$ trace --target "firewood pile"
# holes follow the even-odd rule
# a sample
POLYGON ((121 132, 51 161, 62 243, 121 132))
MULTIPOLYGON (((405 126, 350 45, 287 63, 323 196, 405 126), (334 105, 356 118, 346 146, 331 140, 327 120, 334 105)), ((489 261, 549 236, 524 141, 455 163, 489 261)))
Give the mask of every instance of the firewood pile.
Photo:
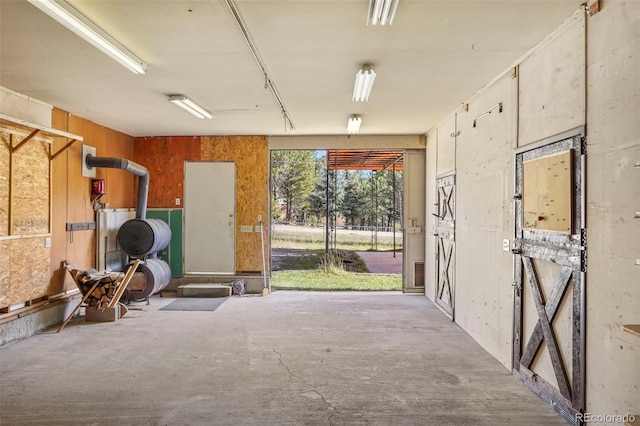
POLYGON ((112 300, 121 292, 117 291, 121 284, 125 274, 123 273, 106 271, 100 272, 93 270, 84 271, 71 268, 70 272, 77 284, 84 297, 87 296, 85 300, 85 306, 94 307, 102 311, 112 304, 112 300))
POLYGON ((63 266, 70 274, 83 295, 80 301, 57 330, 58 334, 71 319, 83 304, 86 308, 86 315, 87 321, 99 322, 103 322, 107 321, 111 322, 125 315, 128 310, 126 306, 119 302, 134 273, 140 264, 140 260, 136 259, 128 268, 126 273, 113 272, 107 271, 99 272, 95 270, 81 270, 75 267, 67 261, 63 261, 63 266), (88 317, 92 315, 91 319, 88 317))

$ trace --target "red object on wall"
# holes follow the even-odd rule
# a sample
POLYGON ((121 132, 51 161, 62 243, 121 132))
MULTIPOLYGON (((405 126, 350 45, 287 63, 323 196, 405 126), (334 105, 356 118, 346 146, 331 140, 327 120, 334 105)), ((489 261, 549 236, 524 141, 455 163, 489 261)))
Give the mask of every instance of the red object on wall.
POLYGON ((101 195, 105 194, 106 188, 105 180, 103 179, 92 179, 92 194, 97 195, 101 195))

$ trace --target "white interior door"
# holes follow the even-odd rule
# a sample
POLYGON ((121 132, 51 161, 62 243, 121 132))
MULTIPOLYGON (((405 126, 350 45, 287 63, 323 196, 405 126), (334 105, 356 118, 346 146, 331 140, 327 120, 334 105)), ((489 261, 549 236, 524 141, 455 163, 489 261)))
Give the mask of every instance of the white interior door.
POLYGON ((184 260, 185 274, 235 274, 235 163, 227 162, 185 162, 185 173, 184 210, 185 214, 184 233, 184 260))

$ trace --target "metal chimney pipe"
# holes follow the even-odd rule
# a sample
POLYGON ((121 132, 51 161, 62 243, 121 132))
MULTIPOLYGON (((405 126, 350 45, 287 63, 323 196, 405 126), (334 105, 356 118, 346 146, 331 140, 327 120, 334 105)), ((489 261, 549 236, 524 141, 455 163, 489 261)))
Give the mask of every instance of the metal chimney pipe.
POLYGON ((149 181, 149 172, 145 167, 134 162, 123 158, 95 157, 89 153, 84 160, 88 169, 95 168, 111 168, 124 170, 139 176, 137 201, 136 210, 136 218, 145 220, 146 216, 149 181))

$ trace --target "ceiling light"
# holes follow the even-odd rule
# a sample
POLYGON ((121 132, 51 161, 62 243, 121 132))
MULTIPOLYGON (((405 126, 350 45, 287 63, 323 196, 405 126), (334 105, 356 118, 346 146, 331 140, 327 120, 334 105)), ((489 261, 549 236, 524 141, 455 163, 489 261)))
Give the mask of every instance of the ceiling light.
POLYGON ((369 7, 367 24, 377 25, 379 22, 382 26, 387 24, 391 25, 398 6, 399 0, 369 0, 369 7))
POLYGON ((204 119, 205 118, 210 119, 214 118, 212 114, 185 96, 183 95, 169 95, 169 101, 200 119, 204 119))
POLYGON ((61 24, 136 74, 146 74, 146 64, 138 57, 66 2, 63 0, 27 0, 32 4, 53 18, 61 24))
POLYGON ((354 115, 348 119, 347 132, 349 134, 357 134, 359 131, 361 124, 362 120, 361 117, 354 115))
POLYGON ((356 76, 354 88, 352 101, 367 102, 369 98, 373 85, 374 81, 376 77, 376 73, 372 70, 370 66, 365 65, 357 72, 356 76))

